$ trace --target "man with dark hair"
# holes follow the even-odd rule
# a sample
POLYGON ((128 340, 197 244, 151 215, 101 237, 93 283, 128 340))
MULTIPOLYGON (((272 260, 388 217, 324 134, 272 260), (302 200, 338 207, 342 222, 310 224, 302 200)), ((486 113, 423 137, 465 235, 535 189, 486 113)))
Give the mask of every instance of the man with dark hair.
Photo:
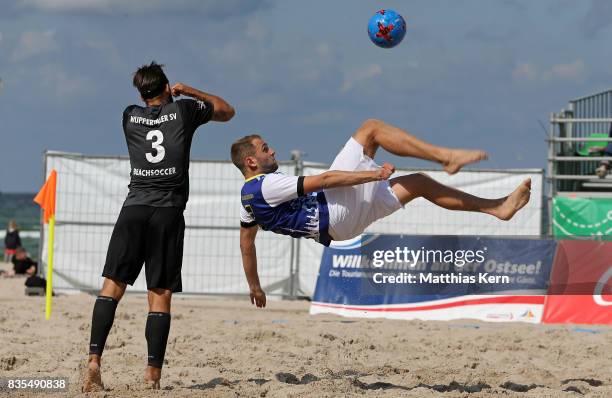
POLYGON ((232 145, 231 151, 233 164, 240 169, 246 179, 241 192, 240 225, 240 246, 245 274, 250 288, 251 302, 259 307, 265 307, 266 297, 260 285, 257 269, 255 238, 258 228, 298 238, 310 238, 327 246, 334 240, 346 240, 358 236, 372 223, 393 213, 415 198, 422 197, 437 205, 447 209, 485 213, 507 221, 530 200, 531 179, 524 180, 509 196, 495 199, 480 198, 441 184, 421 172, 389 179, 395 169, 393 165, 386 163, 379 167, 373 159, 379 147, 399 156, 408 156, 438 162, 450 174, 457 173, 463 166, 488 158, 484 151, 452 149, 436 146, 423 141, 398 128, 378 120, 369 119, 356 131, 336 157, 328 172, 311 176, 290 176, 279 173, 274 150, 258 135, 243 137, 232 145))
POLYGON ((256 139, 260 140, 263 138, 259 135, 253 134, 244 137, 234 142, 231 148, 231 159, 234 165, 244 174, 247 172, 246 167, 244 161, 247 156, 254 156, 255 152, 255 147, 253 144, 253 140, 256 139))
POLYGON ((13 266, 13 270, 16 275, 25 275, 32 276, 37 273, 37 268, 38 264, 29 257, 27 251, 22 247, 18 247, 15 252, 15 254, 12 259, 13 266))
POLYGON ((170 85, 161 65, 153 62, 138 69, 133 78, 133 82, 146 106, 130 105, 123 112, 123 127, 131 164, 129 192, 114 228, 109 245, 103 273, 104 283, 93 309, 88 365, 83 386, 84 392, 103 389, 100 367, 101 356, 114 319, 116 308, 125 291, 127 284, 132 285, 138 276, 144 262, 148 292, 149 310, 145 333, 148 349, 148 364, 145 374, 145 381, 151 388, 159 389, 161 373, 170 326, 170 307, 172 293, 182 291, 181 274, 184 225, 183 212, 188 199, 189 187, 188 174, 191 142, 196 129, 209 121, 228 122, 235 114, 233 107, 220 97, 200 91, 181 83, 170 85), (181 94, 192 98, 172 101, 181 94))

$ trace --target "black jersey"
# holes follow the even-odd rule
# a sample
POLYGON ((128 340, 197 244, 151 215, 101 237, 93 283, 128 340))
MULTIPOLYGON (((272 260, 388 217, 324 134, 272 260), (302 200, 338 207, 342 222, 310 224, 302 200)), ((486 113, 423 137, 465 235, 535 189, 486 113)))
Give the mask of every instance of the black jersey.
POLYGON ((175 102, 155 107, 144 107, 133 105, 126 108, 123 115, 123 126, 129 153, 131 166, 129 192, 123 206, 144 205, 159 207, 177 207, 184 208, 188 200, 189 186, 188 171, 189 167, 190 149, 194 132, 198 127, 211 119, 214 111, 211 102, 182 99, 175 102))
POLYGON ((11 231, 7 229, 5 236, 5 248, 7 249, 14 250, 18 247, 22 246, 21 240, 20 237, 18 230, 15 230, 11 231))

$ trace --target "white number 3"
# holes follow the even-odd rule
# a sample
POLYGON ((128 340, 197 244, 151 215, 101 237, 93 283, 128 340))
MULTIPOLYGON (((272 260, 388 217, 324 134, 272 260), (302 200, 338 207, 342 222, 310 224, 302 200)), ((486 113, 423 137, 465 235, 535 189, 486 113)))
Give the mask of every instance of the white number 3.
POLYGON ((156 152, 155 156, 148 152, 146 154, 146 159, 151 163, 158 163, 164 159, 165 155, 165 148, 160 145, 163 141, 163 133, 159 130, 153 130, 148 132, 146 139, 148 141, 154 139, 156 140, 152 142, 152 147, 156 152))

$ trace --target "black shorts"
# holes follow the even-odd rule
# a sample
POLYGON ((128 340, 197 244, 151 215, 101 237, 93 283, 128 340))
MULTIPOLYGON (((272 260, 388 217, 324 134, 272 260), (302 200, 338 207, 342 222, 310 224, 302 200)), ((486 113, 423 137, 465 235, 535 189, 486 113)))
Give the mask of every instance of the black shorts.
POLYGON ((148 289, 157 288, 168 289, 174 292, 182 292, 181 273, 185 224, 183 214, 183 209, 174 207, 128 206, 122 208, 114 228, 109 245, 105 264, 102 276, 132 285, 138 277, 144 262, 147 285, 148 289))

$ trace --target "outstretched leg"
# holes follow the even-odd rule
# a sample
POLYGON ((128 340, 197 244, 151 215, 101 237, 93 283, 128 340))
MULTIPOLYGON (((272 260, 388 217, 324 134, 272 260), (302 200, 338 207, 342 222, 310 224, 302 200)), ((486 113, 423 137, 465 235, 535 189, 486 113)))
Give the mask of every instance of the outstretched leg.
POLYGON ((441 184, 425 174, 418 173, 397 177, 390 180, 390 184, 396 195, 403 205, 418 197, 422 197, 439 206, 450 210, 469 211, 490 214, 502 220, 510 220, 516 212, 526 205, 530 199, 531 179, 524 180, 509 196, 496 199, 486 199, 475 196, 445 185, 441 184))
POLYGON ((107 338, 113 324, 116 308, 124 293, 126 288, 126 284, 109 278, 105 278, 103 286, 96 300, 93 311, 92 320, 89 358, 82 388, 83 392, 101 391, 104 387, 101 378, 101 358, 107 338))
POLYGON ((455 149, 440 147, 421 140, 401 129, 376 119, 367 119, 352 137, 364 147, 364 153, 373 159, 379 146, 395 155, 413 157, 436 162, 443 165, 445 171, 451 174, 455 174, 465 165, 487 159, 487 155, 485 151, 455 149))

